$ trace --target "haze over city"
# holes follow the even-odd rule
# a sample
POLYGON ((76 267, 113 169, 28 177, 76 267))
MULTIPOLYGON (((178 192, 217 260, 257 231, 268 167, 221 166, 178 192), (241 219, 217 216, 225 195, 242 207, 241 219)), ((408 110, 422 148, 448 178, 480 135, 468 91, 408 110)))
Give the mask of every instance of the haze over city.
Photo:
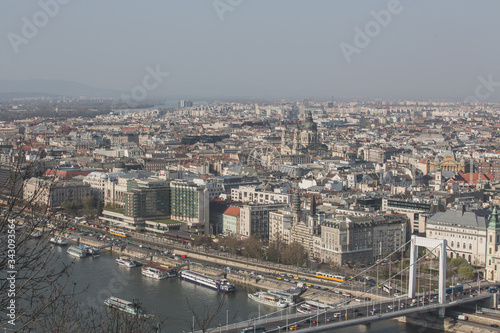
POLYGON ((475 88, 491 75, 488 100, 497 100, 500 95, 496 82, 500 80, 500 66, 497 60, 500 49, 497 40, 499 3, 495 1, 342 1, 225 1, 149 1, 145 3, 132 1, 105 2, 91 1, 58 1, 58 7, 45 10, 49 15, 37 15, 45 9, 36 1, 4 2, 0 15, 0 55, 3 60, 0 64, 0 80, 54 79, 71 81, 95 87, 128 92, 147 75, 146 67, 159 68, 170 75, 150 93, 149 97, 173 98, 187 96, 202 98, 379 98, 442 99, 463 100, 474 93, 475 88), (35 32, 25 27, 27 21, 35 26, 35 32))
POLYGON ((0 170, 0 332, 159 333, 163 332, 276 333, 289 332, 382 333, 492 332, 500 329, 500 128, 499 1, 376 0, 372 1, 293 0, 123 1, 29 0, 2 2, 0 13, 0 170))

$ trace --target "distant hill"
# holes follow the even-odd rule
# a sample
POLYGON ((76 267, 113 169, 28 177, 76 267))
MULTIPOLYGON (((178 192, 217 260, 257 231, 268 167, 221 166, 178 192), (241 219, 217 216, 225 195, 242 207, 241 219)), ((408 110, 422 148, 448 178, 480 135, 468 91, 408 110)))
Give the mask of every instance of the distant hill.
POLYGON ((0 95, 5 96, 9 95, 17 97, 32 97, 44 95, 47 96, 58 96, 77 97, 81 96, 94 97, 116 97, 120 95, 120 92, 115 90, 98 88, 70 81, 60 80, 0 80, 0 95))

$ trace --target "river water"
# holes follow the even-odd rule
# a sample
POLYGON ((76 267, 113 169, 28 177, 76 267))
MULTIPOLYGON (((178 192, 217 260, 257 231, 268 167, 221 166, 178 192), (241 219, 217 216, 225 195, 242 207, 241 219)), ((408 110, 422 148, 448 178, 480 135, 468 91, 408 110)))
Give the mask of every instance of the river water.
MULTIPOLYGON (((104 310, 104 300, 112 295, 130 301, 138 299, 147 313, 151 313, 165 321, 162 332, 174 333, 191 332, 193 313, 190 308, 200 313, 208 306, 217 306, 223 296, 222 293, 175 278, 160 280, 149 278, 142 275, 140 268, 126 268, 115 263, 116 256, 104 253, 97 257, 77 258, 68 255, 66 251, 67 247, 60 247, 54 246, 54 250, 60 254, 62 262, 67 264, 75 261, 72 271, 71 279, 80 288, 88 287, 85 293, 78 296, 83 304, 104 310)), ((227 321, 230 323, 239 322, 270 313, 277 309, 261 305, 247 298, 247 293, 256 290, 237 285, 237 291, 227 295, 223 308, 212 322, 212 327, 225 326, 227 321)), ((430 330, 389 320, 374 323, 369 325, 363 325, 341 329, 336 329, 335 332, 345 333, 350 332, 390 333, 403 332, 413 333, 432 332, 430 330)))

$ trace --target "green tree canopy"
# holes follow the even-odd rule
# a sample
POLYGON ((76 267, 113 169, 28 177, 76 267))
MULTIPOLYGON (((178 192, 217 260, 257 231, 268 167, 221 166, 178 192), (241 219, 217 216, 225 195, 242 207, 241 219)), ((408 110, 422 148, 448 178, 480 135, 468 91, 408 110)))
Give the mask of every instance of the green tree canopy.
POLYGON ((458 272, 458 273, 462 278, 467 279, 472 279, 475 277, 475 273, 473 269, 468 265, 464 263, 459 267, 458 272))

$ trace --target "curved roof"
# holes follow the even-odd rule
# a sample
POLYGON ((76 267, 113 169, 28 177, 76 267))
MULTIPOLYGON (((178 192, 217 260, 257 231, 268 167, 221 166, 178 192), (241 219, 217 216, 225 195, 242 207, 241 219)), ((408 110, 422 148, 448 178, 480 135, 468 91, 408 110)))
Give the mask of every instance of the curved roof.
POLYGON ((308 131, 312 131, 316 132, 317 130, 317 126, 315 122, 313 120, 311 111, 309 111, 304 127, 304 130, 308 131))

